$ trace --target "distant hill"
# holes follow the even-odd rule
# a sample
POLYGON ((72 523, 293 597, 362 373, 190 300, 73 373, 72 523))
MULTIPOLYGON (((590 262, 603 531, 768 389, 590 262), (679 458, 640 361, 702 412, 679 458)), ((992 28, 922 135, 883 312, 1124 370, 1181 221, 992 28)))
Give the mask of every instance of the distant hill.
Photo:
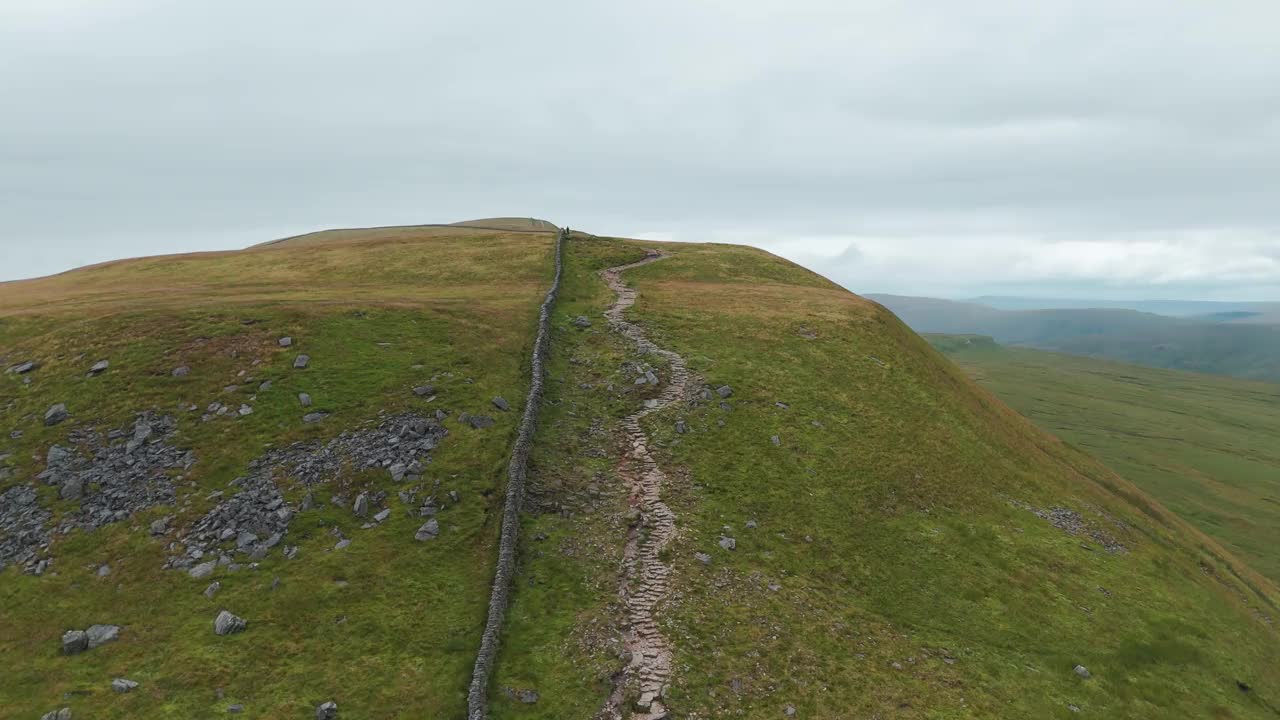
POLYGON ((926 339, 1004 401, 1046 429, 1094 455, 1275 580, 1280 580, 1280 491, 1280 446, 1275 441, 1280 435, 1280 384, 1153 368, 1031 349, 999 346, 989 338, 930 334, 926 339))
POLYGON ((963 300, 997 309, 1013 311, 1059 309, 1124 309, 1176 317, 1227 315, 1242 312, 1259 313, 1259 307, 1266 303, 1209 301, 1169 300, 1127 300, 1123 301, 1091 299, 1044 298, 1015 296, 982 296, 963 300))
POLYGON ((471 220, 447 224, 433 224, 333 229, 318 231, 274 240, 259 244, 254 247, 303 244, 314 245, 320 243, 345 243, 353 241, 383 241, 390 240, 417 241, 434 238, 457 237, 459 229, 484 232, 554 234, 558 230, 557 226, 549 221, 533 218, 514 218, 502 217, 471 220))
POLYGON ((1172 317, 1123 309, 1080 309, 1005 311, 976 303, 893 295, 870 295, 920 333, 967 334, 988 335, 1003 344, 1019 345, 1151 366, 1280 382, 1280 327, 1263 322, 1220 322, 1197 318, 1172 317))

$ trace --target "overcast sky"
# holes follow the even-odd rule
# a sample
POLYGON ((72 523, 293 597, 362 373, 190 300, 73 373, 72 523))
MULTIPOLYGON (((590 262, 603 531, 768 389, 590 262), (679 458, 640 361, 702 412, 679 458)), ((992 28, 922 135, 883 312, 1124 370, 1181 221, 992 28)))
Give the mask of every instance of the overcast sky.
POLYGON ((598 233, 753 243, 805 263, 854 290, 960 297, 979 294, 1280 300, 1280 4, 1272 0, 926 0, 908 1, 700 0, 494 2, 270 0, 0 0, 0 280, 35 276, 116 257, 234 247, 324 227, 424 223, 497 215, 537 216, 598 233))

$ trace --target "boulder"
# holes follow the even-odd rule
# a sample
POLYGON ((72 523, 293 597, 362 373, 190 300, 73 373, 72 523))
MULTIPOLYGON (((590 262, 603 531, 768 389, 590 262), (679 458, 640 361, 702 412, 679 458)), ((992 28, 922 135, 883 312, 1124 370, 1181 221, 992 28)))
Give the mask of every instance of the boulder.
POLYGON ((52 426, 62 422, 68 418, 69 414, 65 403, 57 403, 48 408, 44 416, 44 424, 47 426, 52 426))
POLYGON ((155 536, 163 535, 168 532, 168 526, 169 518, 161 518, 154 521, 150 524, 150 533, 155 536))
POLYGON ((108 369, 110 364, 108 360, 100 360, 92 365, 89 371, 90 374, 95 375, 100 373, 108 369))
POLYGON ((427 397, 435 394, 435 390, 433 386, 429 385, 424 385, 413 388, 414 394, 420 397, 427 397))
POLYGON ((506 412, 510 410, 510 403, 500 396, 493 398, 492 403, 494 407, 501 411, 506 412))
POLYGON ((69 707, 65 707, 56 711, 52 711, 41 716, 41 720, 72 720, 72 712, 69 707))
POLYGON ((317 706, 316 713, 317 720, 336 720, 338 711, 336 703, 332 701, 328 701, 317 706))
POLYGON ((312 412, 314 413, 309 413, 303 416, 303 421, 308 424, 322 421, 323 420, 328 417, 329 413, 325 412, 312 412))
POLYGON ((241 416, 247 416, 253 413, 253 409, 246 404, 242 404, 237 412, 241 416))
POLYGON ((688 425, 684 420, 676 421, 675 428, 676 433, 681 434, 686 434, 688 431, 688 425))
POLYGON ((271 380, 266 380, 259 384, 257 392, 262 393, 270 390, 273 384, 271 380))
POLYGON ((722 536, 718 542, 719 546, 726 550, 730 550, 731 551, 736 549, 736 541, 733 537, 722 536))
POLYGON ((214 631, 216 635, 223 636, 241 632, 247 627, 247 622, 243 619, 223 609, 216 617, 214 623, 214 631))
POLYGON ((592 323, 588 317, 579 315, 572 322, 573 326, 583 329, 591 327, 592 323))
POLYGON ((203 579, 208 577, 213 574, 217 566, 217 560, 211 560, 192 567, 188 572, 189 576, 194 579, 203 579))
POLYGON ((25 361, 9 368, 8 372, 19 374, 25 374, 39 367, 39 364, 34 361, 25 361))
POLYGON ((343 550, 347 548, 351 543, 351 539, 343 539, 334 545, 334 550, 343 550))
POLYGON ((312 404, 312 400, 311 396, 307 393, 303 392, 298 394, 298 398, 299 402, 302 407, 310 407, 312 404))
POLYGON ((1074 671, 1076 675, 1083 679, 1090 679, 1091 675, 1090 671, 1082 665, 1075 665, 1074 671))
POLYGON ((439 523, 435 518, 431 518, 420 527, 415 534, 415 538, 420 541, 426 541, 435 539, 439 533, 439 523))
POLYGON ((206 598, 212 600, 219 590, 220 590, 221 586, 220 582, 215 581, 209 585, 203 593, 206 598))
POLYGON ((188 366, 180 366, 173 369, 171 373, 173 377, 184 377, 190 374, 191 370, 188 366))
POLYGON ((491 427, 495 424, 495 420, 492 417, 479 415, 469 416, 467 422, 475 429, 485 429, 491 427))
POLYGON ((705 565, 710 565, 712 561, 712 558, 709 554, 701 552, 696 552, 694 556, 696 560, 705 565))
POLYGON ((83 494, 83 479, 78 476, 73 476, 66 479, 62 484, 59 491, 59 497, 64 500, 79 499, 83 494))
POLYGON ((373 520, 378 523, 385 522, 389 517, 391 513, 391 508, 385 508, 374 515, 373 520))
POLYGON ((111 685, 113 691, 117 693, 127 693, 138 687, 139 684, 135 681, 124 678, 117 678, 112 680, 111 685))
POLYGON ((287 336, 279 338, 278 343, 280 347, 285 348, 292 346, 293 340, 291 336, 287 336))
POLYGON ((300 354, 294 359, 293 368, 298 369, 303 369, 308 367, 310 358, 305 354, 300 354))
POLYGON ((353 507, 354 514, 359 517, 363 517, 368 514, 369 506, 369 499, 367 493, 360 493, 356 498, 353 507))
POLYGON ((716 392, 719 396, 719 397, 727 399, 733 395, 733 389, 727 385, 717 387, 716 392))
POLYGON ((62 652, 67 655, 75 655, 88 649, 88 637, 84 630, 67 630, 62 637, 62 652))
POLYGON ((114 625, 95 624, 87 628, 85 632, 87 637, 88 648, 93 649, 109 642, 115 641, 119 636, 120 626, 114 625))

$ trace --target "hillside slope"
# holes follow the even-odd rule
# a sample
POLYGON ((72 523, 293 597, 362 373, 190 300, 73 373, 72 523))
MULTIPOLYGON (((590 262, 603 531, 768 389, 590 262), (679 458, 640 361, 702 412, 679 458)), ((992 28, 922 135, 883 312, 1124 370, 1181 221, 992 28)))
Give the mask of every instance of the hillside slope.
POLYGON ((318 246, 272 246, 239 252, 124 261, 39 280, 0 285, 0 357, 5 368, 34 360, 35 370, 0 373, 0 527, 28 529, 27 538, 0 531, 0 627, 0 656, 10 659, 0 680, 0 717, 29 718, 69 706, 77 718, 221 717, 240 704, 246 717, 315 718, 317 704, 336 700, 345 717, 461 717, 490 583, 505 463, 527 381, 527 362, 538 305, 552 277, 552 236, 454 231, 451 235, 405 229, 390 235, 373 232, 318 246), (96 624, 121 626, 117 641, 74 655, 61 653, 62 634, 96 624), (214 633, 214 618, 224 609, 248 621, 244 632, 223 637, 214 633), (48 427, 45 412, 63 402, 70 417, 48 427), (140 683, 126 695, 111 691, 114 677, 140 683), (436 538, 414 539, 427 521, 436 520, 436 538), (494 408, 494 396, 510 400, 512 413, 494 408), (110 362, 105 371, 89 374, 99 359, 110 362))
MULTIPOLYGON (((773 717, 1274 717, 1280 698, 1275 587, 1120 477, 1038 429, 977 386, 884 309, 766 252, 732 246, 646 243, 574 235, 567 243, 541 424, 535 439, 514 586, 489 699, 493 718, 643 718, 773 717)), ((553 233, 429 228, 376 228, 225 253, 115 263, 0 288, 0 404, 0 527, 17 528, 0 539, 0 655, 23 659, 0 678, 0 708, 22 718, 70 706, 79 718, 219 717, 236 707, 249 717, 310 718, 329 700, 344 718, 462 717, 494 570, 501 501, 539 305, 553 274, 553 233), (83 629, 119 625, 118 639, 78 653, 83 629), (215 634, 220 610, 248 621, 240 633, 215 634), (131 692, 113 692, 114 678, 137 681, 131 692)))
POLYGON ((1079 309, 1004 311, 974 303, 889 295, 868 296, 888 308, 919 333, 989 335, 1002 344, 1020 345, 1079 355, 1111 359, 1155 367, 1227 375, 1280 383, 1280 326, 1269 321, 1272 305, 1259 304, 1259 314, 1240 318, 1213 318, 1170 317, 1122 309, 1079 309))
MULTIPOLYGON (((494 698, 497 718, 608 717, 619 671, 637 661, 628 651, 625 539, 658 531, 629 487, 630 442, 623 420, 665 391, 671 370, 659 356, 640 356, 599 317, 614 298, 596 274, 659 248, 670 257, 624 274, 640 296, 629 314, 659 346, 681 354, 695 377, 688 401, 643 418, 650 453, 669 480, 661 499, 675 514, 675 539, 661 548, 670 575, 657 613, 660 634, 672 646, 674 671, 664 702, 676 718, 1011 717, 1273 717, 1280 694, 1274 587, 1120 477, 1028 423, 978 387, 885 310, 783 260, 747 248, 577 239, 570 243, 552 398, 539 439, 534 498, 494 698), (593 323, 583 329, 566 321, 579 313, 593 323)), ((624 709, 640 698, 641 687, 623 685, 624 709)))
POLYGON ((1274 441, 1280 434, 1280 419, 1274 410, 1280 403, 1280 385, 1138 366, 945 336, 928 336, 928 340, 1002 400, 1043 427, 1096 456, 1275 581, 1280 580, 1280 560, 1274 549, 1280 546, 1280 492, 1274 479, 1280 474, 1280 450, 1274 441))

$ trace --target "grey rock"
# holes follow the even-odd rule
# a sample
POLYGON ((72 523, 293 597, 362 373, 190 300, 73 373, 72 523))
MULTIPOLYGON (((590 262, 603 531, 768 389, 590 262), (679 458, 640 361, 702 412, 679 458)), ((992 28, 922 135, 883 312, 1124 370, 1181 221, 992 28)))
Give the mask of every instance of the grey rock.
POLYGON ((258 538, 256 534, 246 531, 241 531, 237 534, 236 541, 237 548, 245 548, 257 542, 258 538))
POLYGON ((687 424, 684 420, 676 421, 675 428, 675 432, 679 434, 684 434, 688 433, 689 429, 687 424))
POLYGON ((212 600, 221 588, 221 583, 218 581, 213 581, 205 590, 203 594, 206 598, 212 600))
POLYGON ((44 416, 44 424, 47 426, 52 426, 62 422, 68 418, 69 414, 65 403, 57 403, 48 408, 44 416))
POLYGON ((240 704, 232 704, 227 707, 227 712, 230 714, 238 714, 244 712, 244 705, 240 704))
POLYGON ((34 361, 25 361, 9 368, 8 372, 18 374, 25 374, 39 367, 39 364, 34 361))
POLYGON ((584 329, 592 326, 592 323, 590 319, 585 316, 579 315, 572 322, 573 326, 584 329))
POLYGON ((712 561, 712 558, 709 554, 701 552, 696 552, 694 556, 696 560, 705 565, 710 565, 712 561))
POLYGON ((523 690, 519 692, 518 696, 521 702, 525 704, 536 704, 540 698, 539 694, 533 690, 523 690))
POLYGON ((308 511, 314 508, 315 504, 314 496, 312 492, 307 492, 304 496, 300 504, 299 509, 301 511, 308 511))
POLYGON ((292 346, 293 340, 291 336, 287 336, 279 338, 278 343, 280 347, 286 348, 292 346))
POLYGON ((216 617, 214 623, 214 631, 216 635, 221 636, 237 633, 244 631, 247 626, 247 622, 243 619, 223 609, 216 617))
POLYGON ((733 537, 722 536, 718 541, 719 546, 726 550, 730 550, 731 551, 736 549, 736 541, 733 537))
POLYGON ((793 717, 796 715, 797 711, 793 704, 787 704, 784 708, 784 715, 787 717, 793 717))
POLYGON ((41 716, 41 720, 72 720, 72 712, 69 707, 65 707, 56 711, 52 711, 41 716))
POLYGON ((261 383, 258 387, 257 392, 262 393, 270 390, 273 384, 271 380, 266 380, 261 383))
POLYGON ((427 397, 435 394, 435 390, 433 386, 429 385, 424 385, 413 388, 413 393, 420 397, 427 397))
POLYGON ((169 518, 161 518, 154 521, 150 524, 150 533, 155 536, 167 534, 168 530, 168 526, 169 518))
POLYGON ((439 523, 435 518, 431 518, 419 528, 415 534, 415 538, 420 541, 433 540, 439 535, 439 523))
POLYGON ((405 478, 408 468, 404 463, 393 463, 388 469, 392 479, 395 482, 402 482, 405 478))
POLYGON ((725 385, 717 388, 716 393, 722 398, 726 399, 732 396, 734 391, 729 385, 725 385))
POLYGON ((113 691, 117 693, 127 693, 138 687, 139 684, 135 681, 123 678, 117 678, 112 680, 111 686, 113 691))
POLYGON ((356 498, 353 507, 353 513, 359 517, 363 517, 367 515, 369 510, 369 499, 367 493, 360 493, 356 498))
POLYGON ((651 385, 655 385, 659 384, 659 380, 656 374, 651 370, 645 372, 644 378, 647 383, 651 385))
POLYGON ((335 550, 343 550, 347 548, 351 543, 350 539, 341 539, 334 547, 335 550))
POLYGON ((391 512, 391 508, 385 508, 376 514, 372 517, 375 522, 380 523, 385 522, 390 516, 391 512))
POLYGON ((510 411, 510 404, 505 399, 499 396, 492 399, 492 404, 499 410, 505 412, 510 411))
POLYGON ((329 413, 325 412, 315 412, 304 415, 303 419, 304 423, 313 423, 321 421, 328 417, 329 413))
POLYGON ((776 446, 781 446, 781 441, 780 437, 775 435, 771 437, 771 443, 776 446))
POLYGON ((190 374, 191 370, 189 366, 180 366, 173 369, 171 373, 173 377, 184 377, 190 374))
POLYGON ((300 354, 295 359, 293 366, 296 369, 303 369, 308 367, 310 359, 308 355, 304 354, 300 354))
POLYGON ((107 564, 102 564, 98 569, 96 575, 101 578, 109 576, 111 572, 111 567, 107 564))
POLYGON ((83 493, 83 479, 79 476, 73 476, 66 479, 61 486, 59 492, 59 497, 64 500, 75 499, 82 497, 83 493))
POLYGON ((71 655, 77 654, 88 649, 88 637, 86 632, 82 630, 67 630, 62 637, 62 651, 64 654, 71 655))
POLYGON ((1082 665, 1075 665, 1074 671, 1076 675, 1083 679, 1090 679, 1091 675, 1090 671, 1082 665))
POLYGON ((89 371, 90 374, 98 374, 108 369, 110 364, 108 360, 100 360, 92 365, 89 371))
POLYGON ((316 720, 336 720, 338 712, 338 707, 336 703, 332 701, 327 701, 316 707, 316 720))
POLYGON ((754 529, 758 527, 757 521, 753 519, 749 519, 751 520, 746 521, 745 526, 748 529, 754 529))
POLYGON ((46 455, 46 462, 48 466, 56 466, 74 458, 74 453, 71 449, 64 448, 58 445, 52 445, 46 455))
POLYGON ((116 625, 93 624, 85 632, 87 637, 89 650, 110 642, 114 641, 119 638, 120 627, 116 625))
POLYGON ((192 567, 188 571, 189 576, 194 579, 203 579, 212 575, 217 566, 217 560, 211 560, 192 567))
POLYGON ((302 407, 310 407, 312 404, 312 397, 307 393, 303 392, 298 394, 298 398, 299 402, 302 407))
POLYGON ((470 416, 467 422, 475 429, 485 429, 491 427, 495 424, 495 420, 492 417, 479 415, 470 416))

